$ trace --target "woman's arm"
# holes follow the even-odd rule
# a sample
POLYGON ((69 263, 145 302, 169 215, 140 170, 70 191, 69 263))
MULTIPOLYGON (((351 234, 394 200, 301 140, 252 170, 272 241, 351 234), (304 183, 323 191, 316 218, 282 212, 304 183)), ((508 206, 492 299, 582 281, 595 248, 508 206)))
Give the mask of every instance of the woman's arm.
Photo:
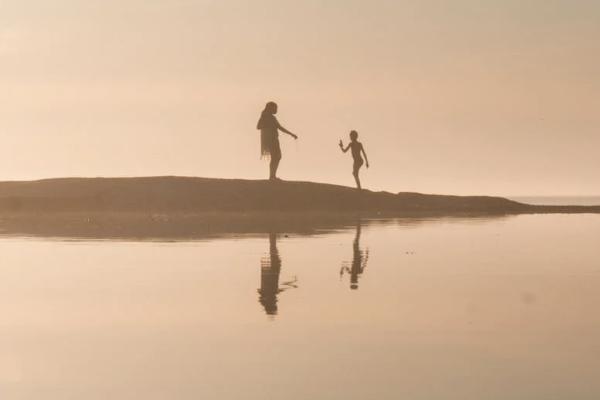
POLYGON ((299 137, 293 133, 285 128, 277 121, 277 128, 281 131, 285 133, 290 135, 291 136, 295 139, 296 139, 299 137))
POLYGON ((288 130, 282 126, 280 124, 279 129, 280 130, 285 133, 290 135, 291 136, 295 139, 298 139, 298 136, 288 130))

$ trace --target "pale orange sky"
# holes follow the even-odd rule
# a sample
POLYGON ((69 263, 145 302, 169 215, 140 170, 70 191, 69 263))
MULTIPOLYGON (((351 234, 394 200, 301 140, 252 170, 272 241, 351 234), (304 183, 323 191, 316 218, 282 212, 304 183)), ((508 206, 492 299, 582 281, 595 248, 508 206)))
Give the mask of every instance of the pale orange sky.
POLYGON ((336 143, 352 129, 358 130, 373 167, 363 171, 363 186, 377 190, 510 195, 599 195, 600 155, 600 1, 509 0, 387 1, 329 0, 280 1, 2 0, 0 6, 0 180, 74 176, 188 175, 218 177, 265 178, 268 165, 259 159, 259 134, 254 127, 266 100, 279 102, 279 122, 300 136, 298 143, 282 136, 283 158, 279 174, 284 178, 353 185, 350 155, 340 153, 336 143))

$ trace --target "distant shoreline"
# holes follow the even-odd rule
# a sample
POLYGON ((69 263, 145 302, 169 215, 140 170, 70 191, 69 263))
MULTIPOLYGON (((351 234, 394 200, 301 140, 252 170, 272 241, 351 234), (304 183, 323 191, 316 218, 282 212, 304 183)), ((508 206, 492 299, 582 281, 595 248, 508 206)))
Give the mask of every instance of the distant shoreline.
POLYGON ((519 202, 534 205, 562 205, 585 206, 596 206, 600 205, 600 196, 508 196, 509 199, 519 202))

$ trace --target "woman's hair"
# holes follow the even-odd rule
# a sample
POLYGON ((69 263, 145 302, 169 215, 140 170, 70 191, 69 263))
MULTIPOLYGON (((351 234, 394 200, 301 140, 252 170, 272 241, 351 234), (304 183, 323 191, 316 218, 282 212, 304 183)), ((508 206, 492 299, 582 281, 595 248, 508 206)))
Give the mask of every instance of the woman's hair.
POLYGON ((357 131, 353 130, 350 133, 350 138, 352 139, 356 139, 358 138, 358 134, 357 131))
POLYGON ((264 113, 274 114, 275 113, 277 109, 277 105, 275 102, 271 101, 267 103, 266 102, 265 108, 263 112, 264 113))
POLYGON ((277 135, 277 121, 274 116, 277 111, 277 104, 271 101, 266 104, 264 109, 261 113, 261 115, 257 124, 257 129, 261 129, 261 158, 270 156, 272 139, 270 131, 266 132, 262 129, 275 129, 275 135, 277 135))

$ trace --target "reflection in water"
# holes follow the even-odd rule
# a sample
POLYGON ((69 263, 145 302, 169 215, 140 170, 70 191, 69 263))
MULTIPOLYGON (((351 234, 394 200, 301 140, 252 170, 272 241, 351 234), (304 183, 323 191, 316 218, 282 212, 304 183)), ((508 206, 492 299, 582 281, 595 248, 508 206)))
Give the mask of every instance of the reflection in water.
POLYGON ((361 223, 358 223, 356 227, 356 232, 355 237, 353 243, 353 257, 351 267, 348 267, 347 262, 343 264, 340 273, 340 277, 344 277, 343 276, 346 271, 350 276, 350 288, 354 290, 358 289, 358 282, 359 276, 363 273, 368 261, 369 253, 368 248, 364 253, 360 248, 361 223))
POLYGON ((279 287, 279 280, 282 262, 277 247, 277 237, 275 233, 269 233, 269 243, 270 245, 269 256, 261 258, 261 286, 258 290, 259 296, 259 300, 268 315, 277 315, 277 309, 278 294, 290 288, 296 288, 296 277, 291 281, 281 283, 284 288, 279 287))
POLYGON ((600 313, 591 313, 600 303, 599 247, 600 217, 581 214, 516 216, 493 220, 444 219, 440 221, 360 221, 367 231, 357 241, 356 217, 342 229, 315 236, 269 237, 269 232, 291 232, 283 225, 265 230, 260 236, 181 243, 42 240, 10 237, 0 240, 1 261, 0 400, 63 400, 67 399, 114 400, 173 398, 179 400, 337 399, 341 400, 450 399, 520 400, 539 399, 600 399, 598 340, 600 333, 600 313), (369 249, 368 276, 357 276, 361 290, 349 290, 349 273, 339 274, 344 259, 351 274, 353 258, 358 273, 364 261, 359 251, 369 249), (277 294, 296 273, 303 289, 277 294), (278 316, 265 315, 265 306, 273 305, 277 295, 278 316), (260 260, 265 256, 264 272, 261 289, 260 260), (414 257, 405 255, 408 249, 417 251, 414 257))

